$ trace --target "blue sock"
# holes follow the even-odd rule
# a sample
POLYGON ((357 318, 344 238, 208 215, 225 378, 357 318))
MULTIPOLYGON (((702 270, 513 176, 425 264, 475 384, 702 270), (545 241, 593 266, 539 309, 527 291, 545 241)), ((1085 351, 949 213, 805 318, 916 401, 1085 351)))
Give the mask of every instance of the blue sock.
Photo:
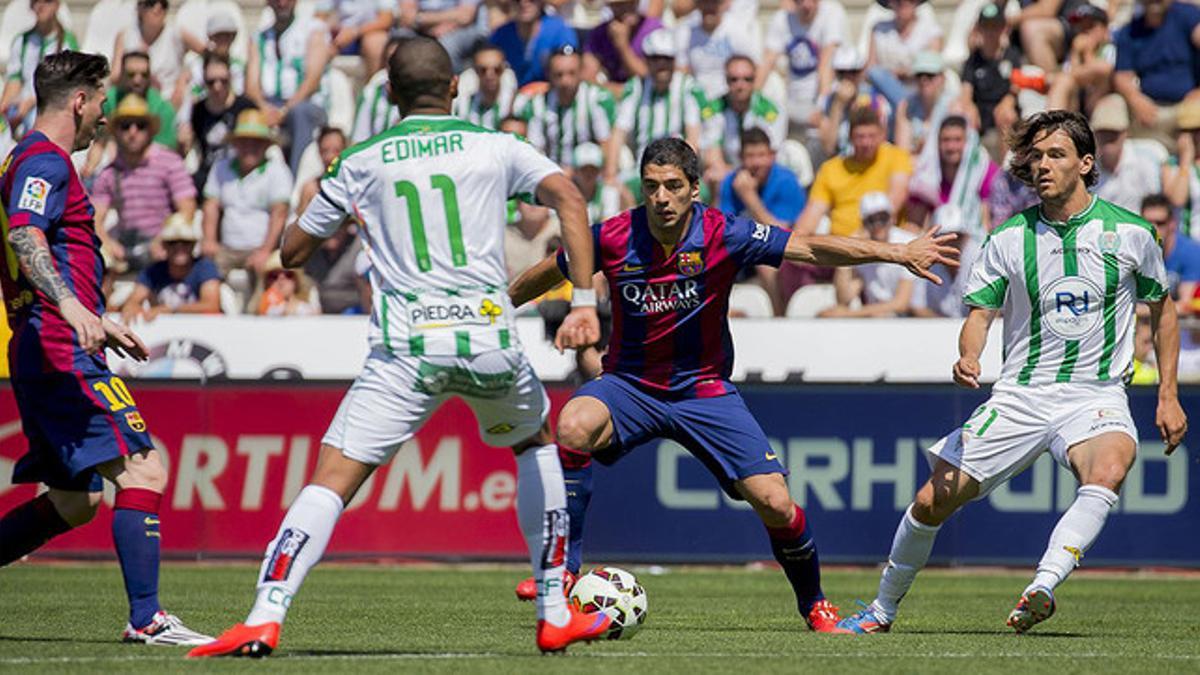
POLYGON ((112 528, 114 543, 120 563, 130 607, 130 625, 139 629, 148 625, 160 609, 158 594, 159 564, 160 560, 159 506, 161 495, 150 490, 134 488, 117 491, 112 528))
POLYGON ((767 528, 775 558, 782 567, 796 595, 798 608, 801 614, 807 617, 814 604, 825 598, 821 589, 819 561, 815 544, 803 510, 797 505, 792 521, 787 527, 777 528, 767 528))
POLYGON ((581 570, 583 547, 583 532, 586 515, 592 492, 592 467, 590 461, 580 468, 564 468, 564 480, 566 485, 567 507, 569 518, 568 554, 566 564, 567 570, 577 576, 581 570))

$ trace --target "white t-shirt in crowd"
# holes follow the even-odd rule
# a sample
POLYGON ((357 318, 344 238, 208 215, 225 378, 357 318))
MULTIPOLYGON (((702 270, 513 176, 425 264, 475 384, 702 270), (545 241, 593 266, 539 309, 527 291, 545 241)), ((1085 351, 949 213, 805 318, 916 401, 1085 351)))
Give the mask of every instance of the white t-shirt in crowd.
POLYGON ((847 20, 845 8, 838 0, 820 0, 817 11, 811 24, 803 24, 794 12, 780 9, 772 18, 766 33, 764 44, 766 49, 782 55, 786 62, 788 77, 788 107, 790 119, 799 122, 806 121, 817 102, 819 81, 818 67, 821 50, 826 46, 844 44, 847 39, 847 20))

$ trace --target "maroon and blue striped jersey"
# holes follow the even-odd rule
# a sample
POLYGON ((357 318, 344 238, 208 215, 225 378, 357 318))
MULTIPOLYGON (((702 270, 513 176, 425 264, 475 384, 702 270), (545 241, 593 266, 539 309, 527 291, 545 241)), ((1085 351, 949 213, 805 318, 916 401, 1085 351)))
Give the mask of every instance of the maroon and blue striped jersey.
MULTIPOLYGON (((780 266, 790 232, 728 214, 696 202, 686 231, 674 251, 665 251, 649 230, 645 207, 639 207, 592 226, 597 270, 606 276, 613 300, 613 323, 609 349, 603 360, 603 372, 627 378, 646 390, 682 398, 715 397, 735 390, 729 380, 735 355, 728 323, 729 295, 740 270, 753 265, 780 266)), ((560 251, 557 264, 566 274, 565 252, 560 251)))
POLYGON ((55 303, 33 286, 20 269, 16 255, 8 241, 9 231, 22 227, 36 227, 44 232, 56 271, 83 305, 98 315, 103 315, 105 304, 101 286, 104 268, 94 224, 94 209, 67 153, 36 130, 27 135, 11 152, 0 168, 0 232, 4 240, 3 270, 0 278, 9 324, 13 334, 9 347, 10 369, 13 379, 51 373, 93 373, 107 369, 103 354, 89 355, 80 347, 74 329, 66 322, 55 303))

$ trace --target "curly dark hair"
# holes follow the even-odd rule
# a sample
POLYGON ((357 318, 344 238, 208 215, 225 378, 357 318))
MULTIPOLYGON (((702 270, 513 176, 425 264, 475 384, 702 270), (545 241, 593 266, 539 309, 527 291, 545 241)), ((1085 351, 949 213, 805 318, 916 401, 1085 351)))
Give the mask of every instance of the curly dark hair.
MULTIPOLYGON (((1013 154, 1008 168, 1011 174, 1027 186, 1035 187, 1036 179, 1032 165, 1032 155, 1034 144, 1058 130, 1064 131, 1071 139, 1079 157, 1091 156, 1095 159, 1096 147, 1095 138, 1086 118, 1081 113, 1062 110, 1051 110, 1036 114, 1017 124, 1008 136, 1007 143, 1013 154)), ((1092 169, 1082 177, 1086 187, 1092 187, 1098 182, 1099 170, 1094 162, 1092 169)))
POLYGON ((43 111, 62 106, 75 90, 85 89, 93 92, 103 86, 104 80, 109 76, 110 70, 108 60, 105 56, 68 50, 56 53, 48 56, 39 63, 34 73, 34 86, 38 111, 43 111))

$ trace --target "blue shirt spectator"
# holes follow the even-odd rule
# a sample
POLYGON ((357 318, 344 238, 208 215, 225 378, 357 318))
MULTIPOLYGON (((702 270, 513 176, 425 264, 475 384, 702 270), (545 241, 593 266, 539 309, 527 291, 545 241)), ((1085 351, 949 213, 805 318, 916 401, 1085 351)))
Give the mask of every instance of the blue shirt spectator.
POLYGON ((769 136, 761 128, 753 127, 742 132, 739 157, 741 166, 727 175, 721 183, 720 192, 720 209, 760 222, 790 229, 806 205, 806 192, 795 173, 775 162, 776 156, 771 146, 769 136))
POLYGON ((1187 236, 1179 235, 1174 238, 1174 245, 1164 261, 1169 280, 1174 283, 1181 282, 1193 282, 1200 281, 1200 243, 1187 236))
POLYGON ((195 303, 200 300, 202 286, 209 281, 221 282, 221 276, 215 263, 210 258, 200 257, 182 277, 177 278, 172 275, 169 261, 159 261, 142 270, 137 277, 136 283, 149 289, 153 305, 165 305, 172 309, 185 305, 195 303))
POLYGON ((500 26, 491 36, 491 42, 503 51, 521 86, 531 82, 545 80, 545 65, 550 54, 566 45, 578 49, 578 39, 575 31, 556 15, 545 15, 542 10, 543 1, 534 2, 519 2, 515 19, 500 26), (527 42, 521 37, 522 27, 528 35, 537 31, 531 42, 527 42))
POLYGON ((1148 10, 1132 19, 1130 23, 1116 32, 1114 40, 1117 50, 1115 71, 1119 73, 1133 71, 1139 79, 1141 92, 1154 101, 1164 103, 1177 103, 1198 86, 1197 76, 1200 71, 1200 60, 1197 56, 1196 41, 1197 27, 1200 23, 1200 7, 1177 1, 1166 6, 1165 14, 1152 13, 1148 10))

